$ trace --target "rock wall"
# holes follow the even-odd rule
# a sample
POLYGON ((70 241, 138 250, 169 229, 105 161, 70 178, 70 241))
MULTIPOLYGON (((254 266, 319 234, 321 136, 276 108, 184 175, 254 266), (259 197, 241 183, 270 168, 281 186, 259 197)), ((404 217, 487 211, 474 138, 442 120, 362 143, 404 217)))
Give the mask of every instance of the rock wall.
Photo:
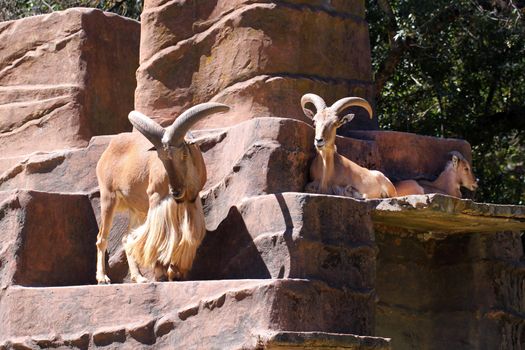
POLYGON ((30 191, 15 191, 10 193, 3 192, 0 207, 0 228, 2 232, 0 239, 0 287, 5 288, 11 285, 34 286, 57 286, 87 284, 94 284, 96 250, 95 245, 97 229, 97 223, 88 197, 84 195, 58 194, 30 191))
POLYGON ((126 115, 133 107, 133 94, 136 84, 134 73, 138 66, 138 52, 140 26, 138 22, 92 9, 73 9, 65 11, 0 23, 0 131, 0 150, 3 158, 14 157, 34 152, 86 146, 92 136, 117 133, 131 128, 126 115))
POLYGON ((299 347, 305 349, 326 349, 326 345, 335 344, 338 349, 361 350, 390 350, 389 340, 370 337, 334 334, 334 330, 345 330, 349 319, 341 316, 359 313, 359 309, 345 291, 331 288, 321 281, 289 280, 242 280, 195 282, 136 284, 58 288, 34 288, 14 287, 4 292, 0 301, 0 316, 3 321, 0 331, 0 349, 68 348, 92 349, 102 347, 117 349, 166 349, 170 348, 195 349, 286 349, 299 347), (311 339, 305 344, 282 336, 272 340, 278 332, 311 339))
MULTIPOLYGON (((273 1, 220 0, 167 2, 160 0, 145 1, 141 20, 142 30, 140 67, 137 73, 136 109, 154 117, 163 123, 169 123, 182 111, 195 104, 212 100, 230 104, 234 109, 225 117, 213 116, 200 123, 197 128, 221 127, 235 124, 251 118, 270 117, 292 118, 307 121, 300 107, 300 98, 304 93, 313 92, 323 96, 329 104, 349 95, 357 95, 372 100, 371 64, 367 22, 364 21, 364 1, 333 1, 305 0, 273 1)), ((369 120, 357 109, 358 116, 352 124, 352 128, 377 129, 377 119, 369 120)))
MULTIPOLYGON (((67 348, 179 348, 286 349, 295 348, 390 349, 389 341, 368 335, 393 336, 396 347, 411 349, 446 349, 518 348, 522 345, 523 313, 523 253, 517 232, 524 229, 524 208, 481 204, 440 196, 421 196, 373 201, 300 193, 308 181, 308 167, 313 154, 313 129, 298 105, 301 94, 314 91, 330 103, 349 94, 371 98, 371 72, 367 26, 364 17, 364 1, 320 0, 254 1, 235 0, 177 1, 146 1, 143 15, 140 66, 137 72, 136 108, 164 123, 170 123, 183 108, 212 99, 233 105, 233 112, 204 120, 194 133, 194 141, 202 148, 209 176, 202 195, 208 231, 191 272, 191 282, 94 286, 96 220, 100 209, 94 165, 113 136, 89 136, 126 130, 137 57, 136 22, 91 10, 75 10, 0 24, 0 37, 15 43, 0 51, 7 63, 0 67, 0 100, 9 117, 1 120, 6 127, 0 148, 9 157, 0 163, 0 349, 67 348), (42 37, 28 36, 18 42, 14 39, 32 27, 42 37), (49 83, 42 83, 43 73, 50 71, 49 83), (37 143, 24 141, 35 136, 37 143)), ((466 141, 434 138, 395 132, 343 130, 337 142, 339 152, 363 166, 380 170, 395 180, 424 176, 434 178, 445 164, 448 151, 458 150, 470 159, 470 147, 466 141)), ((119 216, 110 236, 109 273, 114 282, 126 281, 127 267, 120 240, 127 229, 126 216, 119 216)), ((375 129, 378 123, 359 116, 351 128, 375 129)))
POLYGON ((376 285, 379 300, 376 311, 376 334, 392 338, 393 347, 397 349, 520 349, 523 345, 523 328, 525 324, 523 309, 524 254, 520 234, 525 228, 525 208, 516 206, 480 204, 438 195, 425 196, 414 196, 383 201, 377 205, 373 215, 375 224, 376 242, 379 248, 376 285))
MULTIPOLYGON (((200 252, 193 278, 206 279, 232 278, 303 277, 305 272, 300 270, 279 272, 281 264, 275 270, 268 268, 266 263, 277 257, 288 259, 301 258, 313 266, 315 261, 324 260, 322 256, 305 259, 310 253, 306 246, 297 247, 297 251, 283 245, 286 253, 271 253, 278 248, 268 244, 268 240, 279 239, 280 244, 285 244, 290 221, 280 223, 276 221, 273 229, 263 229, 248 223, 257 223, 262 219, 258 213, 247 209, 254 205, 259 206, 261 212, 277 209, 276 197, 264 200, 268 208, 261 208, 259 203, 265 195, 275 195, 285 192, 302 192, 308 180, 308 166, 313 153, 313 127, 297 120, 274 118, 257 118, 230 127, 194 132, 195 140, 203 152, 208 172, 208 180, 202 193, 208 233, 200 252), (249 269, 239 263, 244 259, 253 259, 249 269), (277 236, 259 237, 261 233, 268 234, 273 231, 277 236), (226 238, 231 244, 220 244, 226 238), (256 244, 249 243, 258 237, 256 244)), ((89 198, 98 219, 100 207, 95 169, 95 165, 112 136, 94 137, 87 148, 44 153, 29 156, 5 171, 0 177, 0 191, 10 191, 22 189, 73 194, 81 193, 89 198)), ((413 170, 437 175, 446 162, 445 157, 441 164, 428 157, 428 153, 413 154, 414 145, 423 146, 434 154, 444 154, 453 149, 469 151, 468 143, 460 140, 446 140, 393 132, 367 132, 367 139, 337 138, 338 151, 363 166, 383 171, 390 176, 394 174, 409 177, 419 175, 413 170), (397 163, 391 162, 389 156, 396 154, 397 163), (409 165, 402 168, 399 164, 409 165)), ((109 274, 113 282, 126 281, 127 265, 121 243, 122 236, 127 230, 127 214, 118 215, 110 236, 109 251, 109 274)), ((343 231, 350 235, 350 227, 364 227, 355 231, 370 232, 363 221, 367 214, 358 208, 333 202, 340 214, 345 225, 334 227, 334 234, 346 227, 343 231), (357 216, 343 214, 343 208, 348 211, 362 213, 357 216)), ((298 230, 303 226, 310 232, 326 230, 335 218, 327 219, 324 228, 297 217, 292 225, 298 230)), ((304 214, 305 219, 315 215, 323 206, 315 205, 304 214)), ((322 245, 328 242, 319 237, 315 240, 322 245)), ((370 263, 371 251, 364 253, 370 263)), ((268 214, 268 220, 275 220, 274 214, 268 214)))

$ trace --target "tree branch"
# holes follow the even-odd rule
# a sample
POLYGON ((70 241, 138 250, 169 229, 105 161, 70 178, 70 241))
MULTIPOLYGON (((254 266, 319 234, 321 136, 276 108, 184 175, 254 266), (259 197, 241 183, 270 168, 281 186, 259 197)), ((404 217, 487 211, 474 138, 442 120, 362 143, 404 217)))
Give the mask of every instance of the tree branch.
POLYGON ((400 63, 404 53, 409 48, 406 40, 396 36, 399 28, 395 15, 388 0, 378 0, 379 7, 386 17, 388 22, 387 29, 390 49, 384 61, 380 65, 378 70, 375 75, 375 93, 376 103, 380 99, 382 91, 387 81, 394 75, 397 65, 400 63))

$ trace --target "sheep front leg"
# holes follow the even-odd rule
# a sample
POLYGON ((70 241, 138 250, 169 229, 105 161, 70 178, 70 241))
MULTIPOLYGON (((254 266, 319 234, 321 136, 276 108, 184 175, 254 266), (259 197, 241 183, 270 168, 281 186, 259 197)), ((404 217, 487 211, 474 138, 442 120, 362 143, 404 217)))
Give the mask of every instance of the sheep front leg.
POLYGON ((143 277, 133 256, 131 253, 130 244, 130 235, 126 235, 122 240, 122 242, 124 246, 129 268, 131 281, 138 283, 145 283, 149 281, 144 277, 143 277))
POLYGON ((107 240, 111 227, 116 204, 116 196, 112 193, 110 193, 101 188, 101 221, 96 243, 97 251, 97 262, 96 279, 98 284, 110 284, 110 278, 106 275, 105 262, 105 258, 107 247, 107 240))
POLYGON ((307 184, 304 191, 307 193, 320 193, 320 182, 316 180, 307 184))

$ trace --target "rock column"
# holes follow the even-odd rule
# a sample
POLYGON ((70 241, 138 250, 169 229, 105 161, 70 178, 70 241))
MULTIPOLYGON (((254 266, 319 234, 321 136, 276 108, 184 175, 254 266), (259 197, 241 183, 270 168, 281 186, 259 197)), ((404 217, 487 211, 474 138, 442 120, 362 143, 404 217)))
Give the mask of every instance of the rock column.
MULTIPOLYGON (((229 126, 248 119, 262 117, 275 117, 299 119, 308 122, 300 107, 300 98, 304 93, 311 92, 321 95, 330 104, 343 97, 354 95, 372 100, 371 64, 368 27, 364 17, 364 1, 289 0, 285 1, 212 0, 202 1, 188 0, 167 2, 163 0, 146 0, 142 20, 140 67, 137 73, 136 109, 154 117, 165 124, 172 122, 180 112, 193 105, 211 100, 227 103, 235 108, 226 116, 213 116, 200 123, 200 128, 229 126)), ((356 110, 358 116, 352 123, 352 128, 371 129, 377 128, 377 119, 368 120, 362 111, 356 110)))

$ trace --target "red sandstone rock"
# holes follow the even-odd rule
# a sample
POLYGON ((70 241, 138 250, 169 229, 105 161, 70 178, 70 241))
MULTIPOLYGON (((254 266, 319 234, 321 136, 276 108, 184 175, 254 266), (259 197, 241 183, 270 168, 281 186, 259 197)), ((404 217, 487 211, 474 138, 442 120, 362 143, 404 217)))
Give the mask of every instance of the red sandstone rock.
POLYGON ((345 135, 357 139, 373 141, 381 159, 381 164, 378 169, 382 171, 395 181, 407 179, 420 178, 434 179, 441 173, 450 157, 448 153, 455 150, 460 152, 465 156, 467 160, 471 161, 471 150, 470 145, 467 141, 459 139, 443 138, 439 138, 408 133, 388 131, 347 131, 345 135))
MULTIPOLYGON (((379 248, 376 285, 379 299, 376 316, 376 334, 391 337, 394 348, 417 349, 511 349, 521 342, 522 333, 514 330, 524 322, 522 315, 525 310, 522 294, 525 275, 522 244, 519 232, 495 232, 509 227, 509 219, 496 215, 499 210, 508 213, 513 211, 523 217, 523 207, 495 206, 484 213, 486 220, 500 221, 501 225, 494 222, 490 233, 467 233, 453 230, 458 224, 453 224, 449 231, 437 228, 442 234, 430 232, 420 224, 421 233, 414 233, 415 224, 408 229, 382 222, 375 227, 377 244, 379 248)), ((451 202, 436 215, 426 215, 428 221, 444 224, 448 218, 453 217, 456 210, 460 212, 464 201, 443 196, 451 202)), ((417 209, 408 207, 399 210, 406 214, 417 209)), ((470 215, 481 214, 474 205, 470 215)), ((488 229, 481 221, 480 229, 488 229)), ((410 220, 407 215, 406 224, 410 220)))
POLYGON ((375 276, 375 257, 376 253, 369 208, 361 202, 349 198, 293 193, 284 193, 253 197, 245 200, 230 209, 228 217, 221 223, 216 231, 209 232, 199 250, 190 278, 195 279, 265 278, 302 278, 312 280, 321 280, 334 287, 373 292, 375 276))
POLYGON ((76 193, 76 192, 91 193, 99 190, 95 172, 96 164, 109 143, 111 136, 100 136, 92 139, 86 148, 72 149, 50 152, 41 152, 17 158, 18 162, 14 163, 0 174, 0 191, 6 191, 20 189, 31 189, 49 192, 76 193))
POLYGON ((52 286, 73 285, 94 283, 95 265, 95 244, 97 229, 95 217, 91 209, 91 205, 87 196, 81 195, 51 194, 31 191, 16 191, 5 197, 1 204, 0 230, 2 234, 0 238, 0 262, 0 286, 4 287, 13 284, 28 286, 52 286))
MULTIPOLYGON (((175 44, 207 29, 226 15, 247 5, 254 3, 269 4, 271 0, 209 0, 196 3, 190 0, 182 0, 172 3, 165 0, 146 0, 140 21, 144 24, 142 30, 142 36, 141 62, 148 60, 161 49, 175 44)), ((328 2, 324 0, 287 0, 280 3, 300 10, 321 11, 331 12, 343 16, 353 16, 364 18, 365 11, 364 6, 364 1, 333 0, 328 2)))
MULTIPOLYGON (((238 280, 197 282, 136 284, 58 288, 8 288, 0 300, 0 318, 4 321, 0 330, 0 345, 23 337, 27 344, 34 344, 36 339, 49 341, 56 347, 64 345, 65 341, 81 343, 87 335, 92 342, 90 347, 107 345, 117 348, 142 348, 150 345, 154 348, 202 349, 211 346, 223 349, 255 349, 268 330, 278 330, 294 332, 320 332, 370 334, 373 328, 374 295, 357 291, 334 289, 320 281, 286 280, 238 280)), ((357 338, 349 336, 345 343, 355 347, 357 338)), ((362 339, 362 349, 374 349, 371 344, 362 339)), ((389 344, 383 340, 381 350, 389 344)), ((317 338, 311 334, 309 342, 317 338)))
MULTIPOLYGON (((334 2, 330 5, 320 1, 290 1, 280 2, 235 0, 237 1, 209 1, 199 6, 189 1, 174 2, 154 1, 146 3, 142 18, 141 65, 137 73, 136 109, 156 117, 161 122, 168 123, 189 106, 212 99, 232 104, 233 110, 226 116, 211 117, 199 124, 199 128, 226 126, 251 118, 273 116, 305 120, 299 101, 302 94, 312 92, 320 94, 331 102, 351 94, 372 98, 368 31, 366 23, 362 18, 364 4, 360 1, 334 2)), ((377 122, 358 117, 354 127, 377 128, 377 122)))
POLYGON ((72 9, 65 11, 0 23, 0 112, 2 116, 0 123, 0 151, 3 157, 23 155, 37 151, 46 151, 87 145, 91 136, 120 132, 131 128, 127 120, 127 114, 133 107, 133 95, 136 84, 135 71, 138 66, 139 22, 91 9, 72 9))
MULTIPOLYGON (((370 261, 370 251, 365 249, 363 255, 350 252, 348 260, 337 258, 348 248, 323 246, 328 242, 317 239, 307 244, 302 243, 289 250, 286 246, 290 224, 297 228, 303 226, 311 232, 325 230, 312 224, 305 224, 299 219, 282 223, 267 232, 274 232, 254 243, 251 241, 266 231, 251 224, 274 216, 266 213, 270 209, 260 208, 261 215, 242 212, 246 209, 246 198, 284 192, 301 192, 308 181, 308 169, 310 160, 313 155, 313 128, 308 124, 290 119, 268 118, 258 118, 227 128, 194 132, 194 136, 203 151, 208 173, 208 179, 203 195, 207 227, 209 231, 196 264, 197 268, 194 278, 270 277, 291 277, 322 276, 336 280, 334 272, 359 260, 370 261), (291 261, 302 266, 299 270, 290 270, 291 261), (332 259, 339 265, 332 269, 331 264, 322 262, 332 259), (315 270, 317 261, 329 267, 315 270), (252 261, 248 269, 241 263, 246 260, 252 261), (225 238, 230 244, 226 245, 222 243, 225 238), (222 250, 216 251, 215 246, 220 246, 222 250), (259 251, 264 252, 261 259, 259 251)), ((10 190, 18 188, 74 193, 82 192, 89 195, 94 213, 98 219, 100 207, 96 189, 95 165, 111 137, 97 137, 84 149, 35 155, 12 167, 0 177, 0 190, 10 190)), ((358 135, 363 140, 341 137, 337 138, 338 151, 359 164, 372 169, 379 169, 389 176, 393 175, 410 177, 419 175, 417 171, 432 171, 441 167, 425 153, 414 154, 414 147, 421 147, 436 155, 444 155, 451 149, 469 150, 465 141, 433 138, 394 132, 363 132, 358 135), (410 142, 399 142, 402 137, 410 142), (394 155, 397 162, 389 161, 394 155)), ((109 275, 113 282, 127 281, 127 264, 121 242, 122 235, 127 231, 127 213, 121 213, 116 219, 110 235, 109 250, 109 275)), ((319 216, 315 213, 323 206, 310 209, 306 218, 319 216)), ((345 220, 353 220, 354 216, 336 209, 345 220)), ((275 208, 276 202, 265 200, 271 208, 275 208)), ((354 213, 355 209, 345 204, 346 211, 354 213)), ((334 228, 335 232, 347 232, 343 227, 334 228)), ((357 263, 364 269, 366 264, 357 263)), ((344 221, 351 227, 351 222, 344 221)))

